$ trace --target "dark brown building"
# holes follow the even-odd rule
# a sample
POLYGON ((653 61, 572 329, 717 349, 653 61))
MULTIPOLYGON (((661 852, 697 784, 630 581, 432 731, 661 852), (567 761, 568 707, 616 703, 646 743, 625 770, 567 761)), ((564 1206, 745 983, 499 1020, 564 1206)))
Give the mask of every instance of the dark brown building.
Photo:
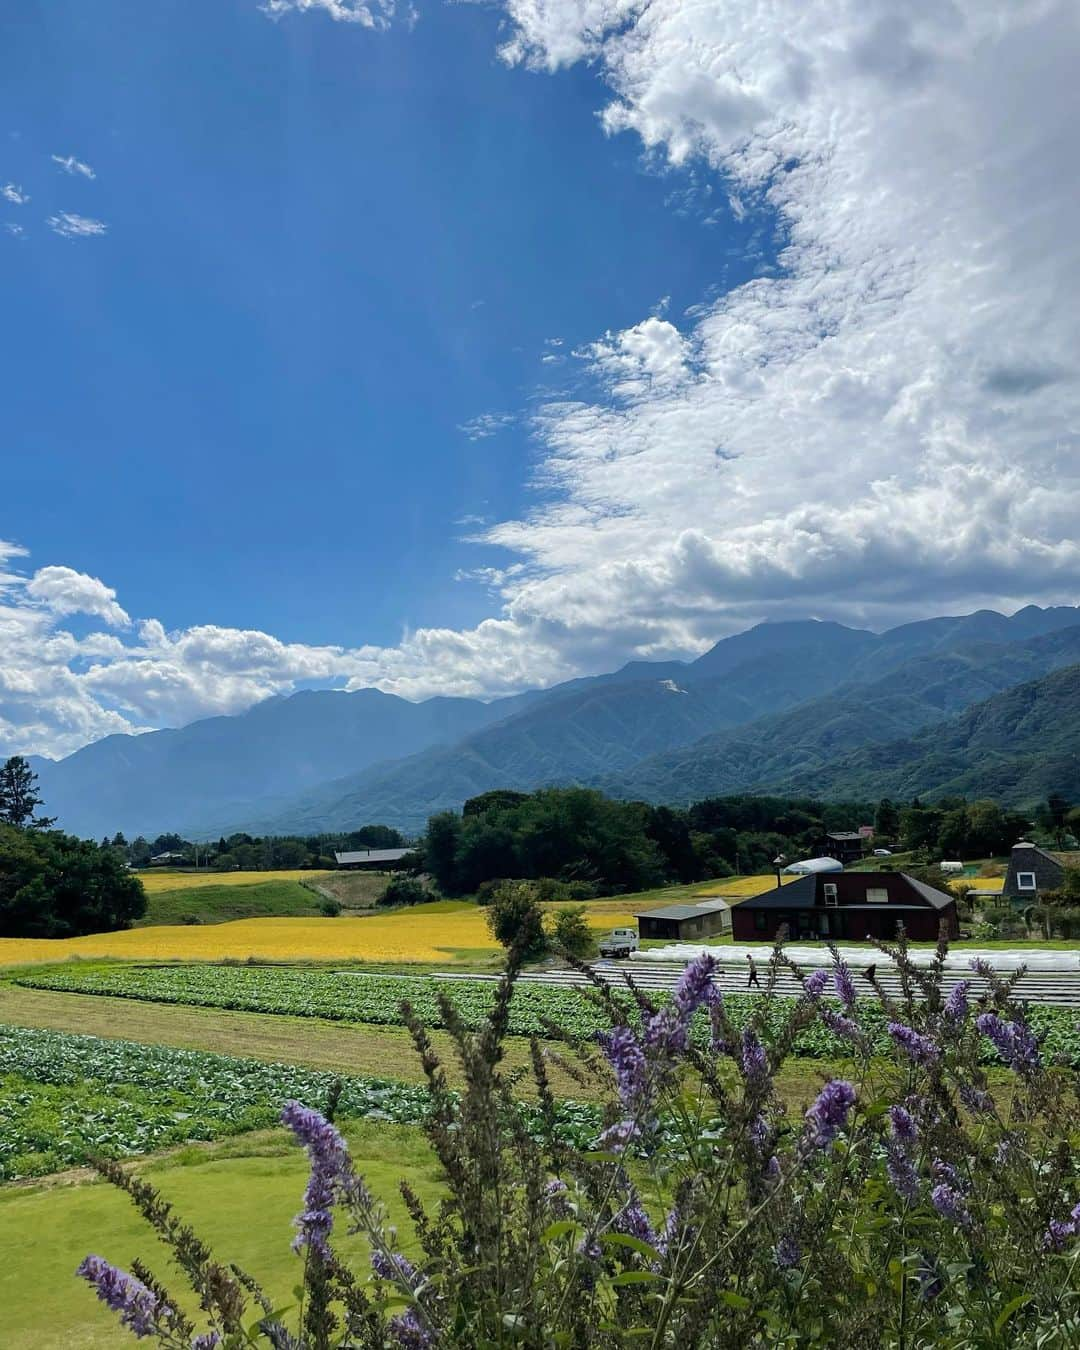
POLYGON ((846 865, 861 860, 865 852, 868 839, 858 832, 837 831, 827 834, 815 846, 815 852, 821 856, 835 859, 846 865))
POLYGON ((732 905, 733 936, 737 942, 772 941, 784 923, 792 939, 844 939, 861 941, 868 937, 894 941, 900 921, 910 939, 936 941, 943 919, 950 939, 959 935, 955 898, 902 872, 809 874, 797 880, 732 905))

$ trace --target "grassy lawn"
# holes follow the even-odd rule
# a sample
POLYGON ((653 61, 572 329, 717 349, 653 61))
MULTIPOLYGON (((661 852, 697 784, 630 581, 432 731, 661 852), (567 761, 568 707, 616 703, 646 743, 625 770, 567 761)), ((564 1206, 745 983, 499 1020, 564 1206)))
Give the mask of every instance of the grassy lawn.
MULTIPOLYGON (((120 1192, 79 1172, 32 1184, 15 1184, 0 1188, 0 1299, 5 1350, 110 1350, 133 1341, 73 1271, 86 1253, 95 1252, 124 1267, 140 1254, 178 1297, 183 1287, 164 1249, 120 1192)), ((264 1284, 276 1307, 290 1305, 301 1261, 290 1249, 293 1216, 299 1211, 307 1173, 305 1156, 283 1131, 268 1131, 183 1150, 136 1164, 141 1174, 154 1183, 223 1258, 237 1262, 264 1284)), ((398 1180, 405 1176, 426 1201, 437 1197, 438 1174, 422 1134, 415 1128, 378 1122, 354 1122, 343 1127, 357 1160, 373 1191, 387 1202, 405 1238, 409 1229, 397 1191, 398 1180)), ((337 1247, 360 1271, 366 1249, 361 1239, 345 1237, 343 1228, 337 1247)), ((194 1316, 198 1307, 190 1295, 183 1304, 194 1316)))
POLYGON ((176 925, 195 917, 203 924, 214 924, 239 919, 267 916, 314 916, 319 914, 320 897, 295 880, 267 880, 242 885, 208 878, 203 886, 148 890, 146 914, 137 926, 176 925))

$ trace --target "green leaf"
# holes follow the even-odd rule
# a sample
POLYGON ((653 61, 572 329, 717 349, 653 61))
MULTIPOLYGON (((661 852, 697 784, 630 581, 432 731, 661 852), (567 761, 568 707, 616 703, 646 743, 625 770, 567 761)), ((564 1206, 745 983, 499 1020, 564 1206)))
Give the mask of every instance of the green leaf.
POLYGON ((608 1282, 613 1287, 618 1287, 641 1284, 660 1279, 660 1275, 652 1272, 642 1271, 623 1271, 608 1282))
POLYGON ((1000 1333, 1016 1311, 1030 1301, 1031 1295, 1025 1292, 1014 1297, 1002 1310, 994 1322, 995 1333, 1000 1333))
POLYGON ((576 1221, 565 1219, 552 1223, 541 1235, 541 1241, 549 1242, 563 1236, 579 1227, 576 1221))
POLYGON ((732 1291, 720 1291, 718 1296, 724 1303, 733 1308, 739 1310, 744 1310, 751 1307, 751 1301, 745 1297, 732 1291))
POLYGON ((646 1258, 653 1261, 659 1261, 661 1257, 659 1252, 651 1245, 628 1234, 616 1233, 601 1235, 599 1242, 602 1247, 624 1247, 634 1251, 646 1258))

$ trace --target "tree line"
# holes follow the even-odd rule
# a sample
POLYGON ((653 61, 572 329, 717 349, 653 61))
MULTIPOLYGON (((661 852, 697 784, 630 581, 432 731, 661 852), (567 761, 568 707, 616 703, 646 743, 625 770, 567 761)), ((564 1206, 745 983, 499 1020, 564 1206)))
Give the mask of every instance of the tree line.
POLYGON ((175 833, 163 833, 150 840, 140 835, 129 842, 121 832, 101 840, 100 847, 116 850, 133 868, 149 867, 156 858, 167 857, 171 866, 205 868, 218 871, 256 871, 263 870, 330 869, 335 866, 334 852, 341 851, 405 847, 407 841, 399 831, 388 826, 375 824, 344 832, 303 836, 259 836, 241 832, 209 842, 191 841, 175 833))

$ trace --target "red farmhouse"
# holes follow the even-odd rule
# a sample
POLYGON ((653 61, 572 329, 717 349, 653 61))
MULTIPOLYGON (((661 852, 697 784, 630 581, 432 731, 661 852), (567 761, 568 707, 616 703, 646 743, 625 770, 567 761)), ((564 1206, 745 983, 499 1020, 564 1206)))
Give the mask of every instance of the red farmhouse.
POLYGON ((909 939, 936 941, 943 921, 950 939, 959 935, 955 898, 902 872, 810 874, 731 906, 734 941, 772 941, 781 925, 787 924, 791 939, 846 939, 860 941, 869 936, 888 941, 895 940, 898 923, 903 923, 909 939))

